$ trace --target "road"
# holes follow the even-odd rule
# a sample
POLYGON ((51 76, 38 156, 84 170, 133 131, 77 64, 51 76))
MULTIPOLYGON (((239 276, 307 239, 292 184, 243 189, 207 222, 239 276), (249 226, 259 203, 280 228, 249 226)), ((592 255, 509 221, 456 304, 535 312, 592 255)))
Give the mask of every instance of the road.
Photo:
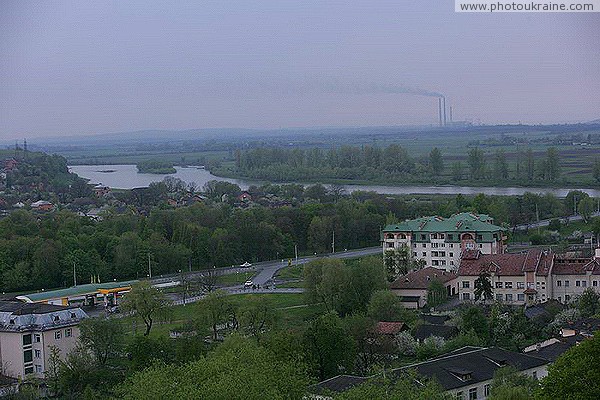
MULTIPOLYGON (((517 230, 523 230, 534 229, 540 227, 548 226, 551 220, 556 219, 555 217, 551 219, 547 219, 532 223, 528 224, 517 225, 515 228, 517 230)), ((571 215, 573 216, 558 218, 562 223, 569 221, 579 221, 584 218, 580 215, 571 215)), ((600 212, 595 212, 591 215, 594 217, 600 216, 600 212)))

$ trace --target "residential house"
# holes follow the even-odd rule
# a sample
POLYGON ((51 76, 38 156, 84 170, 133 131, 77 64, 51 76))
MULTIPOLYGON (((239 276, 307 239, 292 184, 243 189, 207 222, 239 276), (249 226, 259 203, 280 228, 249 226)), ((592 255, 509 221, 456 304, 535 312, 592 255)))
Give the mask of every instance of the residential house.
POLYGON ((583 292, 586 288, 590 287, 600 293, 600 248, 596 248, 594 258, 587 258, 576 256, 564 256, 555 258, 551 273, 552 273, 552 297, 561 302, 567 303, 583 292))
MULTIPOLYGON (((527 354, 510 351, 495 347, 486 348, 467 346, 430 360, 385 372, 387 377, 393 380, 399 378, 409 370, 414 370, 420 375, 430 379, 435 379, 442 387, 448 393, 455 399, 462 400, 486 399, 490 395, 491 383, 495 372, 505 366, 512 366, 522 374, 538 379, 545 377, 547 373, 548 360, 527 354)), ((330 399, 334 395, 345 391, 379 376, 363 377, 344 375, 340 375, 309 387, 310 398, 330 399)))
POLYGON ((402 303, 405 307, 414 309, 423 307, 427 301, 427 292, 429 287, 433 281, 438 281, 446 287, 448 295, 453 295, 455 286, 454 282, 457 276, 454 272, 449 272, 432 267, 426 267, 421 269, 412 271, 405 275, 400 277, 390 285, 390 289, 401 298, 402 303))
POLYGON ((240 202, 244 203, 252 201, 252 197, 250 193, 246 191, 243 191, 237 198, 240 202))
POLYGON ((30 206, 33 210, 45 212, 51 211, 54 209, 54 205, 50 202, 43 200, 38 200, 40 201, 32 202, 30 206))
POLYGON ((31 375, 42 379, 49 364, 52 346, 59 349, 61 359, 76 346, 79 333, 78 324, 87 316, 81 308, 46 304, 30 304, 17 301, 0 301, 0 356, 4 374, 10 377, 20 379, 31 375))
POLYGON ((420 218, 386 226, 382 232, 383 252, 393 249, 399 249, 405 246, 409 248, 412 256, 418 260, 424 260, 425 265, 450 271, 458 268, 462 251, 477 250, 484 254, 504 254, 504 228, 494 225, 492 218, 484 214, 460 213, 447 218, 437 216, 420 218))

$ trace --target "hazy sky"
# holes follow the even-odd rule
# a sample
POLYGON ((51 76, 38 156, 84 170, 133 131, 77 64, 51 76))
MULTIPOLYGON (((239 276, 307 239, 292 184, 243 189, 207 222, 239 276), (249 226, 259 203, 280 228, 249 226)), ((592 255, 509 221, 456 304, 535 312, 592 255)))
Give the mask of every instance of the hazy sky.
POLYGON ((178 129, 220 127, 273 128, 284 127, 432 124, 437 123, 437 99, 394 92, 388 88, 411 87, 445 94, 454 108, 455 119, 473 119, 486 123, 515 122, 542 123, 584 121, 600 118, 600 14, 456 14, 453 0, 335 1, 240 0, 40 1, 0 0, 0 135, 1 139, 126 131, 145 129, 178 129))

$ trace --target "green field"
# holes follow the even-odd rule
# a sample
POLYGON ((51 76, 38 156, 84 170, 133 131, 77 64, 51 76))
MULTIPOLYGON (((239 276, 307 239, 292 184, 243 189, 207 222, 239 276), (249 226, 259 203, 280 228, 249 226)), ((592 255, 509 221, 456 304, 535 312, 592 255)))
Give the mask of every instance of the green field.
POLYGON ((234 286, 242 284, 248 280, 252 280, 250 279, 257 274, 253 271, 248 271, 246 272, 236 273, 217 276, 216 281, 217 284, 223 286, 234 286))
MULTIPOLYGON (((233 306, 238 308, 244 304, 250 296, 263 296, 263 297, 271 309, 276 310, 277 316, 277 321, 276 326, 280 328, 291 329, 301 328, 305 325, 306 321, 310 320, 324 312, 324 307, 321 305, 307 305, 303 294, 289 293, 283 294, 242 294, 229 296, 228 299, 232 302, 233 306)), ((209 326, 201 322, 202 310, 202 302, 198 302, 181 306, 174 306, 169 308, 169 313, 168 318, 158 319, 152 327, 151 336, 168 336, 171 330, 180 328, 190 321, 198 321, 197 325, 201 330, 200 334, 207 335, 210 333, 209 326)), ((130 316, 117 319, 129 334, 142 334, 144 330, 144 324, 140 321, 134 322, 134 318, 130 316)))

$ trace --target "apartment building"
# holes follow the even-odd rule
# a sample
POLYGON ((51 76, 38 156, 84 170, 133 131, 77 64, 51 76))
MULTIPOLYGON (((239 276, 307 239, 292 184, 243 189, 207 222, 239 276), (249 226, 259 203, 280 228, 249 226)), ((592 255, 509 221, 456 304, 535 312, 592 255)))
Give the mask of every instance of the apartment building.
POLYGON ((25 303, 18 301, 0 301, 0 358, 4 375, 14 378, 23 378, 28 375, 42 378, 48 365, 52 346, 58 347, 62 358, 76 346, 79 331, 78 324, 87 316, 81 308, 39 303, 25 303))
POLYGON ((504 254, 504 228, 494 225, 492 218, 484 214, 460 213, 447 218, 437 216, 420 218, 386 226, 382 233, 383 252, 408 246, 413 257, 418 260, 424 260, 426 266, 452 271, 457 269, 463 251, 470 250, 478 250, 483 254, 504 254))
POLYGON ((587 258, 570 255, 558 255, 549 250, 533 249, 519 253, 513 254, 483 254, 478 251, 468 251, 464 253, 459 266, 455 283, 455 289, 462 301, 475 301, 475 282, 482 273, 488 273, 493 292, 493 300, 515 305, 529 305, 555 299, 563 303, 567 303, 583 292, 589 286, 600 293, 600 249, 596 249, 594 257, 587 258))

